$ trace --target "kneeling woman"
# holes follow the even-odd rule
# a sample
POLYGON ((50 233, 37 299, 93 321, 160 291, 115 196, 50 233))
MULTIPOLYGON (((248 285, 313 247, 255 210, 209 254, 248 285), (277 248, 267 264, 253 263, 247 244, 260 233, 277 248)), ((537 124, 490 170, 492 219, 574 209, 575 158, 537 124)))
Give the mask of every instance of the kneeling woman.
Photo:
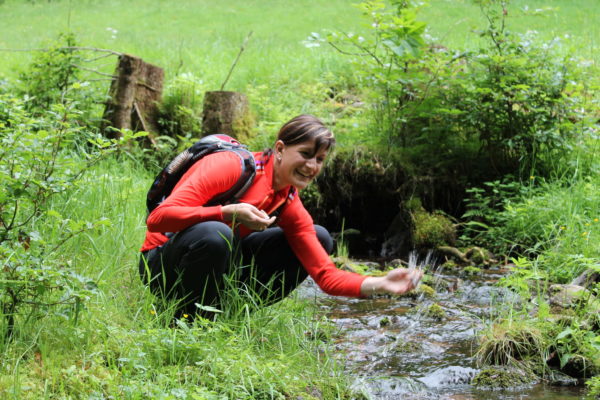
POLYGON ((400 294, 412 289, 421 273, 401 268, 392 271, 383 277, 367 277, 337 269, 329 257, 334 243, 326 229, 313 224, 312 218, 303 206, 297 191, 305 188, 320 172, 325 160, 335 141, 332 133, 315 116, 301 115, 286 123, 280 130, 274 148, 265 152, 255 153, 256 175, 251 185, 235 204, 206 206, 211 199, 231 188, 238 180, 242 173, 239 156, 228 151, 211 154, 196 162, 183 176, 167 199, 151 212, 147 219, 147 231, 140 262, 140 272, 153 290, 169 297, 181 300, 180 313, 196 313, 195 303, 222 308, 221 298, 225 275, 234 276, 239 287, 248 286, 267 304, 281 300, 310 275, 324 292, 332 295, 360 297, 378 293, 400 294), (162 232, 177 232, 169 238, 162 232), (269 216, 277 210, 278 216, 269 216))

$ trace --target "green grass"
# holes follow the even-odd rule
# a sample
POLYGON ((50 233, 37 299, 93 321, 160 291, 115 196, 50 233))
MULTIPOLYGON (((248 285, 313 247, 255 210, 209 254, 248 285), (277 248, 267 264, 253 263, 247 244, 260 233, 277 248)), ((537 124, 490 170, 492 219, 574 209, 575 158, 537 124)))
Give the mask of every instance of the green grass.
MULTIPOLYGON (((44 41, 70 29, 88 46, 100 47, 137 55, 150 62, 165 68, 168 78, 186 70, 200 77, 214 90, 219 88, 243 41, 249 32, 253 34, 229 84, 228 89, 242 89, 248 84, 298 82, 315 79, 326 72, 336 69, 337 55, 329 49, 308 49, 302 43, 311 32, 327 28, 348 28, 360 23, 360 14, 344 0, 326 1, 265 2, 256 0, 241 2, 231 0, 219 2, 196 0, 186 0, 177 2, 140 0, 124 2, 107 0, 75 2, 66 1, 29 3, 20 1, 8 1, 1 6, 0 48, 36 48, 44 45, 44 41), (108 28, 117 30, 114 35, 108 28)), ((3 53, 6 57, 0 69, 4 73, 8 73, 29 56, 22 53, 3 53)))
MULTIPOLYGON (((520 33, 524 33, 530 30, 537 31, 542 39, 549 40, 559 37, 574 47, 581 58, 594 60, 596 64, 600 61, 598 54, 600 43, 600 2, 584 0, 514 0, 509 2, 507 25, 509 30, 520 33), (565 35, 569 36, 571 40, 566 40, 565 35)), ((468 0, 432 0, 423 10, 421 14, 424 21, 428 23, 431 35, 439 39, 441 43, 451 48, 458 48, 469 49, 478 45, 478 38, 470 32, 482 28, 482 16, 479 6, 468 0)))
MULTIPOLYGON (((98 283, 98 292, 91 300, 77 323, 67 317, 58 315, 20 324, 13 345, 3 347, 0 378, 0 397, 20 399, 66 398, 171 399, 279 399, 319 393, 326 399, 347 398, 349 383, 328 355, 328 345, 322 341, 330 329, 329 324, 317 316, 310 304, 290 299, 273 306, 250 312, 243 307, 244 299, 233 296, 239 311, 222 316, 215 322, 199 318, 191 324, 185 319, 173 322, 172 304, 163 304, 143 287, 137 271, 137 261, 145 230, 143 222, 145 217, 144 196, 151 178, 148 173, 126 158, 110 158, 88 172, 79 188, 55 199, 52 208, 74 219, 94 220, 103 217, 111 220, 111 225, 92 231, 66 242, 61 248, 61 258, 76 270, 98 283)), ((36 228, 49 240, 57 236, 40 220, 36 228)))

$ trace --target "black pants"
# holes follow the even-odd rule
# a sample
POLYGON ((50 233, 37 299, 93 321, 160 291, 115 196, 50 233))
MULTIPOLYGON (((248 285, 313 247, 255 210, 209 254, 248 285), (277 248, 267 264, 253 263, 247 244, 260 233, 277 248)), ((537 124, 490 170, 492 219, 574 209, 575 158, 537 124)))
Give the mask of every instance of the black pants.
MULTIPOLYGON (((240 240, 234 237, 232 230, 225 224, 214 220, 194 225, 176 234, 162 246, 142 254, 139 266, 142 279, 149 284, 154 293, 181 301, 178 313, 194 314, 197 310, 195 303, 221 308, 223 302, 224 276, 227 275, 238 290, 248 290, 260 300, 261 305, 272 304, 284 298, 307 277, 307 273, 293 252, 280 228, 269 228, 261 232, 255 232, 240 240)), ((331 254, 333 247, 333 240, 325 228, 315 225, 318 238, 327 252, 331 254)))

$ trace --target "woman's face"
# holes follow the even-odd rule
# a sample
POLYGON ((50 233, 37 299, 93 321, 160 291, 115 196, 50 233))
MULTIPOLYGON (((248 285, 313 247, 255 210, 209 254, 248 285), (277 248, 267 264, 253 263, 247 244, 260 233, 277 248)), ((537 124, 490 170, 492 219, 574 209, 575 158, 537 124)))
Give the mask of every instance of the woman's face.
POLYGON ((286 145, 279 139, 275 145, 274 189, 279 190, 288 185, 293 185, 299 190, 303 189, 319 174, 329 150, 322 147, 315 151, 315 142, 314 138, 308 141, 293 145, 286 145))

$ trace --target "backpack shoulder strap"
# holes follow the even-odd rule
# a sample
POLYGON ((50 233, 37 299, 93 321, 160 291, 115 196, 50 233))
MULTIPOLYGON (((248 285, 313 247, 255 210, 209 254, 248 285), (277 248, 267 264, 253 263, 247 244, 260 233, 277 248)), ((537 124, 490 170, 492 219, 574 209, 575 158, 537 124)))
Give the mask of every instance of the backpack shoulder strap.
POLYGON ((219 150, 220 151, 229 151, 235 153, 240 159, 241 174, 237 182, 230 188, 224 192, 216 195, 206 203, 206 206, 222 205, 234 203, 245 193, 252 184, 255 176, 256 176, 256 163, 253 154, 245 148, 238 147, 240 148, 234 148, 219 150))

